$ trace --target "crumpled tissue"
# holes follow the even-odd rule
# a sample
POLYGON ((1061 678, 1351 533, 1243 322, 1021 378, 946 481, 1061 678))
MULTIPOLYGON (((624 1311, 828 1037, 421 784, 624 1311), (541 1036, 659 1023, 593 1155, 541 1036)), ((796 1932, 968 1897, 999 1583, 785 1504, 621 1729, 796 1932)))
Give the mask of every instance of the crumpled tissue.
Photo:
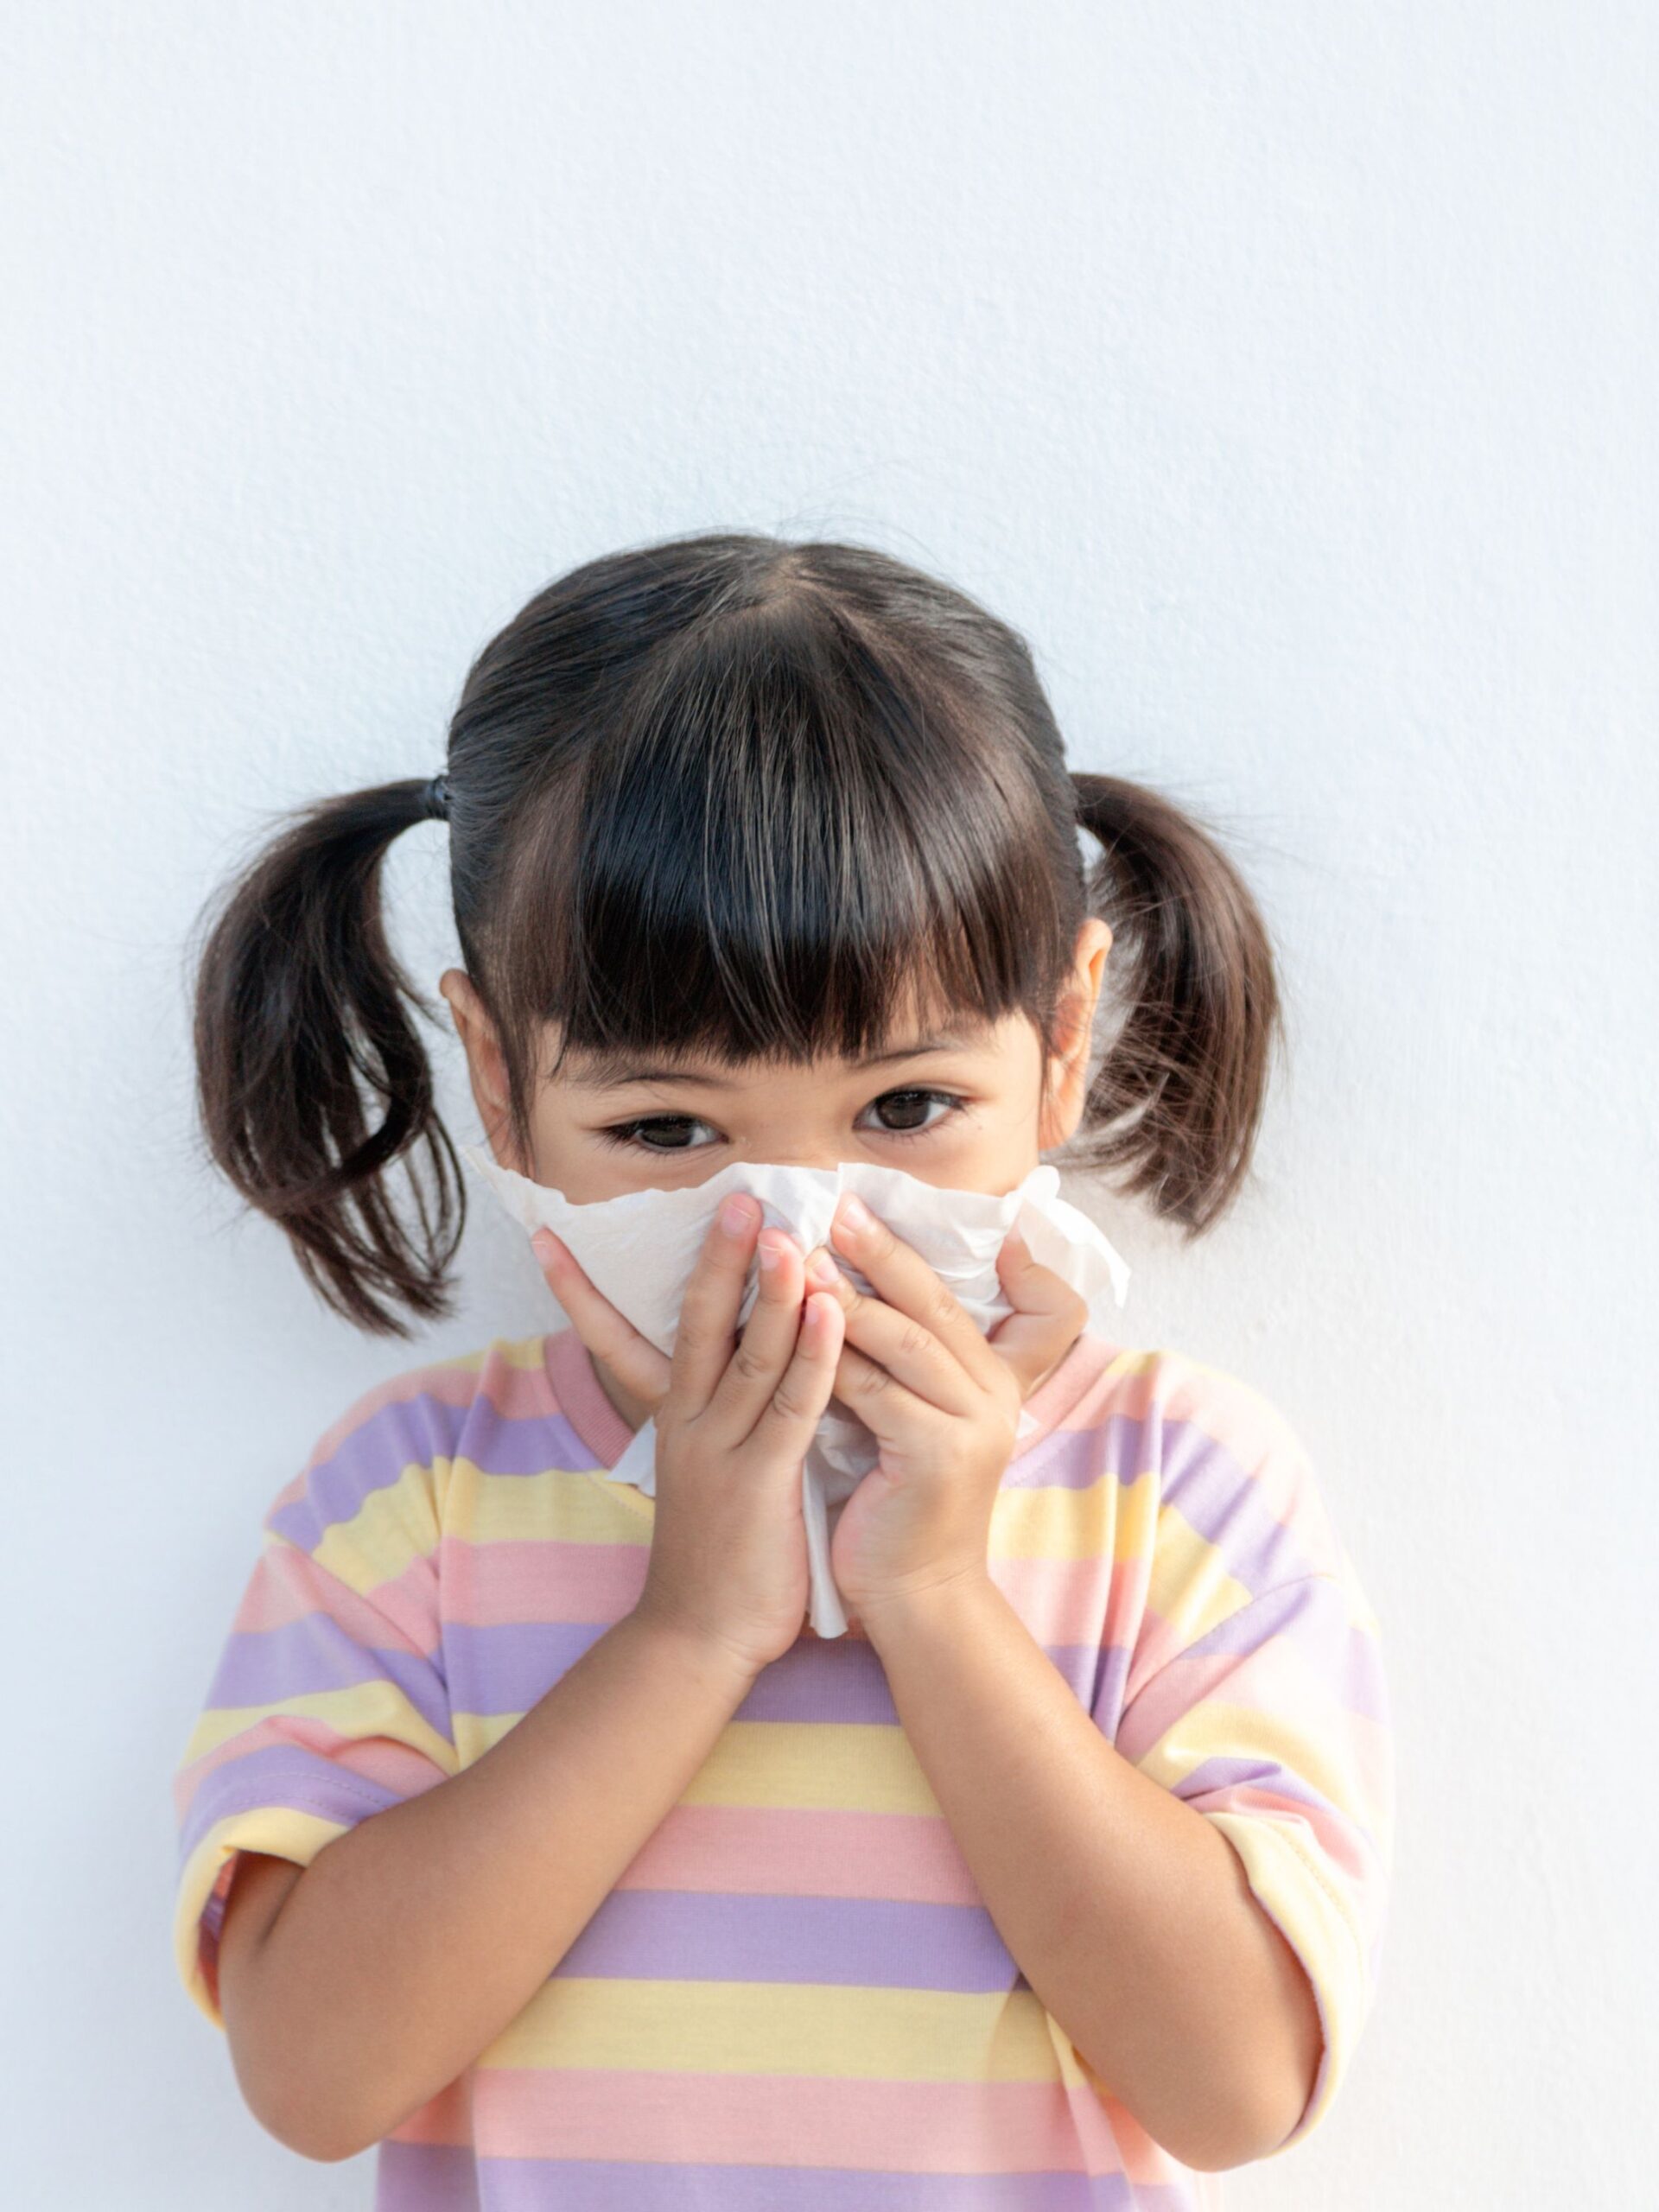
MULTIPOLYGON (((867 1162, 843 1162, 832 1170, 738 1161, 695 1187, 640 1190, 582 1204, 500 1165, 483 1146, 463 1146, 460 1151, 528 1235, 544 1226, 559 1236, 597 1290, 660 1352, 671 1356, 683 1298, 716 1210, 732 1191, 746 1192, 760 1202, 764 1225, 786 1230, 805 1255, 830 1240, 832 1216, 843 1192, 853 1192, 925 1261, 985 1335, 1012 1311, 994 1264, 1007 1233, 1017 1226, 1035 1262, 1055 1271, 1085 1300, 1092 1325, 1108 1294, 1122 1306, 1130 1270, 1090 1217, 1058 1197, 1059 1172, 1041 1163, 1013 1191, 999 1196, 931 1185, 902 1170, 867 1162)), ((818 1424, 803 1463, 803 1503, 810 1580, 809 1618, 818 1637, 846 1634, 849 1622, 830 1567, 830 1547, 842 1504, 879 1459, 879 1443, 867 1424, 830 1405, 818 1424)), ((655 1495, 655 1422, 646 1420, 607 1477, 655 1495)), ((753 1255, 735 1325, 745 1325, 759 1292, 759 1262, 753 1255)), ((831 1246, 831 1256, 860 1293, 880 1295, 851 1262, 831 1246)), ((1034 1424, 1022 1414, 1015 1449, 1034 1424)))

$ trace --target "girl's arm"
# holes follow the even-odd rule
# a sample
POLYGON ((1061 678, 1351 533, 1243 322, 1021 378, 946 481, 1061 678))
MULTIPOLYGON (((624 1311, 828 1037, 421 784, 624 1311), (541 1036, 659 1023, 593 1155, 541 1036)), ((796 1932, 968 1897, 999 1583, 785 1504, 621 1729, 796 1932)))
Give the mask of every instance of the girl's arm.
POLYGON ((249 1885, 247 1916, 232 1913, 244 1884, 234 1884, 219 1943, 219 1993, 238 2082, 254 2115, 286 2146, 320 2161, 344 2160, 378 2142, 463 2071, 533 1998, 642 1846, 683 1795, 751 1686, 753 1674, 734 1652, 638 1608, 608 1629, 503 1738, 459 1775, 359 1822, 319 1853, 262 1925, 271 1892, 263 1879, 249 1885))
POLYGON ((1238 1854, 1205 1816, 1136 1769, 1103 1733, 988 1573, 861 1611, 906 1734, 1006 1946, 1035 1993, 1111 2094, 1173 2157, 1198 2170, 1218 2171, 1265 2156, 1287 2138, 1306 2107, 1322 2048, 1318 2006, 1296 1955, 1250 1893, 1238 1854))

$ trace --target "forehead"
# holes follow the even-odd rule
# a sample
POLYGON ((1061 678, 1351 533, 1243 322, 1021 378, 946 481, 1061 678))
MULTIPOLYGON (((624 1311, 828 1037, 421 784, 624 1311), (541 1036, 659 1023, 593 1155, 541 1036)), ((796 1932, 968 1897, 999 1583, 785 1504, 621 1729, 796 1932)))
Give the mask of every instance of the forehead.
MULTIPOLYGON (((733 1088, 776 1077, 780 1068, 807 1064, 766 1058, 739 1061, 717 1058, 706 1052, 680 1051, 658 1046, 620 1047, 604 1052, 572 1050, 564 1061, 560 1078, 581 1090, 610 1089, 630 1082, 674 1081, 733 1088)), ((960 1012, 919 1018, 913 1013, 892 1023, 887 1037, 861 1055, 823 1054, 810 1065, 818 1072, 875 1072, 899 1063, 963 1053, 993 1054, 1000 1049, 1010 1016, 995 1024, 960 1012)))

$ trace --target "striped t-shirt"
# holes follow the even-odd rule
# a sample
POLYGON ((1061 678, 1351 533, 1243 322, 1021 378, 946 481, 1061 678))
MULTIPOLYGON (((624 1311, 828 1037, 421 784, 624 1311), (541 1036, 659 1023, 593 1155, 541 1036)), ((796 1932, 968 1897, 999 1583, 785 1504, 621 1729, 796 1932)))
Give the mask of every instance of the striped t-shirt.
MULTIPOLYGON (((1065 2212, 1218 2207, 1221 2179, 1168 2156, 1083 2060, 1007 1950, 899 1723, 875 1647, 858 1636, 820 1640, 808 1630, 757 1676, 698 1773, 528 2003, 467 2069, 378 2145, 376 2212, 1065 2212)), ((236 1852, 250 1848, 305 1865, 352 1825, 455 1774, 494 1745, 641 1593, 656 1504, 607 1473, 631 1438, 573 1327, 415 1368, 363 1395, 270 1503, 256 1562, 174 1783, 181 1853, 174 1934, 177 1969, 196 2005, 219 2027, 216 1934, 236 1852)), ((1328 2112, 1361 2036, 1377 1979, 1392 1854, 1393 1751, 1378 1626, 1294 1433, 1244 1382, 1173 1351, 1122 1348, 1086 1332, 1026 1402, 1030 1421, 994 1503, 989 1573, 1116 1751, 1216 1824, 1312 1980, 1325 2037, 1318 2076, 1289 2149, 1328 2112)))

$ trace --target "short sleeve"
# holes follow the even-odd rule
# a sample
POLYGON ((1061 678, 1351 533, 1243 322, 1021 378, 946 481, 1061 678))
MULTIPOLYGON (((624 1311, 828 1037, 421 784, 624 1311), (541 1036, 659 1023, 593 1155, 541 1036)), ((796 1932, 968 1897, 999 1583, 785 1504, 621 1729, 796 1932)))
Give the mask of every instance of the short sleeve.
POLYGON ((174 1929, 175 1965, 189 1996, 222 2029, 217 1980, 217 1942, 237 1853, 253 1849, 307 1866, 326 1845, 361 1821, 451 1777, 458 1768, 442 1659, 436 1570, 439 1531, 432 1466, 424 1462, 409 1407, 381 1404, 324 1440, 304 1473, 284 1486, 264 1516, 262 1552, 251 1573, 173 1783, 178 1855, 174 1929))
POLYGON ((1379 1969, 1393 1847, 1393 1770, 1387 1689, 1377 1624, 1340 1546, 1331 1540, 1338 1565, 1250 1593, 1224 1573, 1207 1574, 1199 1618, 1209 1623, 1136 1686, 1119 1722, 1116 1745, 1137 1767, 1211 1820, 1240 1856, 1251 1891, 1300 1961, 1317 2000, 1324 2044, 1315 2081, 1297 2126, 1267 2157, 1275 2157, 1305 2139, 1332 2107, 1370 2010, 1379 1969))

